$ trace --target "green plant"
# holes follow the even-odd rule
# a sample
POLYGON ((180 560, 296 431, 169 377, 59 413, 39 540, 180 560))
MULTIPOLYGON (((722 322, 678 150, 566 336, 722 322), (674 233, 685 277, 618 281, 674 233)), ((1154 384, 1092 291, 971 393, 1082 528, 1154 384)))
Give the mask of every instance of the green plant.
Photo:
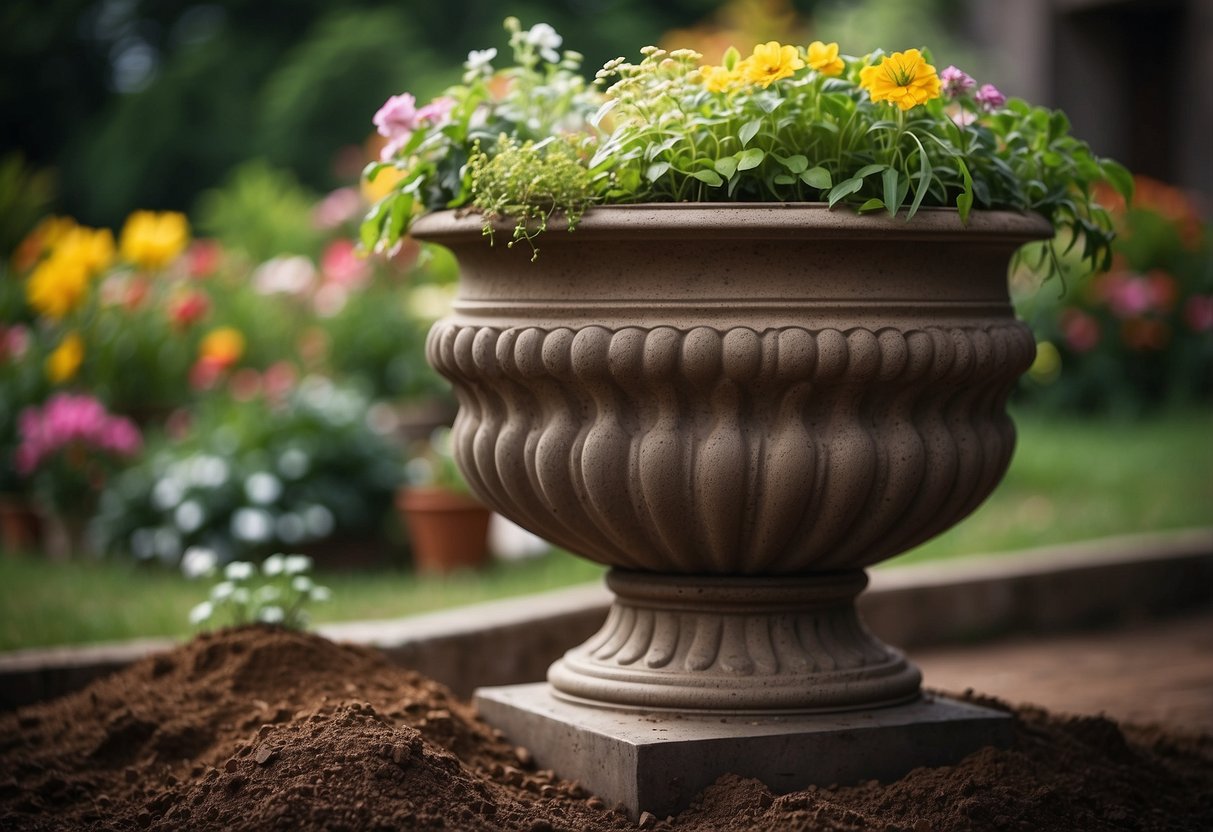
MULTIPOLYGON (((923 206, 956 207, 963 222, 974 208, 1034 211, 1046 217, 1091 266, 1108 267, 1114 233, 1110 216, 1094 197, 1094 185, 1107 180, 1127 198, 1133 182, 1122 166, 1092 154, 1086 144, 1070 135, 1066 115, 1005 97, 990 84, 981 86, 954 65, 937 73, 926 50, 846 57, 835 44, 816 42, 804 47, 768 43, 757 45, 748 57, 730 47, 719 65, 703 65, 699 52, 646 47, 638 64, 619 58, 606 63, 591 86, 579 82, 577 53, 557 53, 562 38, 543 23, 524 31, 513 17, 506 22, 515 65, 494 73, 488 61, 496 50, 470 55, 464 81, 422 108, 407 94, 390 98, 373 120, 388 141, 382 160, 366 169, 369 180, 394 167, 399 181, 370 211, 361 231, 365 247, 391 248, 405 231, 417 211, 474 206, 489 218, 507 212, 518 220, 514 238, 532 240, 554 210, 568 212, 571 223, 588 204, 697 201, 822 202, 912 218, 923 206), (570 161, 583 169, 579 178, 566 171, 570 161)), ((1061 268, 1050 246, 1036 248, 1052 272, 1061 268)))
MULTIPOLYGON (((259 569, 255 563, 240 561, 228 563, 223 570, 222 579, 211 588, 208 599, 193 607, 189 614, 190 624, 198 628, 207 628, 215 626, 238 626, 255 622, 297 629, 305 629, 309 620, 307 604, 329 601, 331 594, 329 588, 315 584, 310 575, 312 560, 308 556, 275 554, 266 558, 259 569)), ((200 574, 211 574, 213 567, 200 574)))

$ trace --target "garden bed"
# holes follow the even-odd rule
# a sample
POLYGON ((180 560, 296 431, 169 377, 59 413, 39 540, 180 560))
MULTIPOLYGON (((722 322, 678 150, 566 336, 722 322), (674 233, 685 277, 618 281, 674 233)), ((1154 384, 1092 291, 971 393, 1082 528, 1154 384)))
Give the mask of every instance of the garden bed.
POLYGON ((916 770, 896 783, 813 788, 778 797, 756 782, 725 776, 673 819, 627 818, 581 788, 535 767, 530 755, 477 719, 470 706, 433 681, 395 665, 377 651, 281 629, 242 629, 201 636, 176 650, 152 656, 75 694, 0 716, 0 826, 7 829, 170 829, 429 828, 555 830, 661 829, 716 830, 795 828, 835 830, 1090 829, 1208 829, 1213 823, 1213 737, 1178 736, 1159 729, 1136 729, 1096 717, 1061 719, 1035 709, 1016 710, 1016 741, 1010 750, 984 749, 954 767, 916 770))

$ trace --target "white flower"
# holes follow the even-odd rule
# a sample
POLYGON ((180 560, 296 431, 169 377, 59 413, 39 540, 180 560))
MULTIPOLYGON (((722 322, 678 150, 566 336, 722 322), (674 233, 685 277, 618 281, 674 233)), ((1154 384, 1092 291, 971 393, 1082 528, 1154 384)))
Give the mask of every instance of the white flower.
POLYGON ((309 599, 313 602, 328 602, 331 598, 331 592, 329 588, 321 585, 317 585, 312 587, 309 593, 309 599))
POLYGON ((181 563, 181 570, 188 579, 194 579, 211 574, 217 566, 218 558, 214 550, 206 547, 198 546, 191 546, 184 553, 181 563))
POLYGON ((309 533, 313 538, 323 538, 332 532, 335 522, 332 512, 323 505, 312 505, 303 512, 304 519, 309 533))
POLYGON ((301 594, 308 594, 314 585, 313 581, 307 575, 297 575, 291 582, 292 589, 301 594))
POLYGON ((289 512, 279 516, 275 522, 275 532, 277 536, 283 543, 292 544, 302 541, 307 535, 307 528, 303 519, 297 514, 289 512))
POLYGON ((252 577, 256 571, 256 567, 250 562, 237 561, 228 564, 225 568, 224 573, 225 578, 230 581, 239 581, 246 580, 252 577))
POLYGON ((175 529, 167 527, 161 527, 154 532, 154 544, 155 554, 162 560, 168 562, 176 562, 181 555, 182 551, 181 537, 175 529))
POLYGON ((244 491, 252 503, 264 505, 274 503, 282 493, 283 488, 280 480, 272 474, 264 471, 260 471, 252 474, 245 480, 244 491))
POLYGON ((210 599, 215 602, 221 602, 230 598, 235 590, 235 584, 231 581, 224 581, 215 585, 211 590, 210 595, 210 599))
POLYGON ((231 532, 237 538, 246 542, 264 542, 270 539, 273 529, 273 521, 271 515, 266 511, 262 509, 241 508, 233 514, 231 522, 231 532))
POLYGON ((233 603, 239 606, 247 606, 251 599, 251 595, 248 589, 243 587, 236 587, 231 594, 231 599, 233 603))
POLYGON ((197 500, 190 499, 181 503, 174 512, 174 521, 178 529, 184 534, 188 534, 198 529, 202 524, 205 518, 205 513, 201 505, 197 500))
POLYGON ((258 621, 269 624, 277 624, 283 622, 285 618, 285 612, 280 606, 267 606, 258 610, 256 617, 258 621))
POLYGON ((269 577, 273 577, 283 572, 285 559, 284 555, 280 553, 276 553, 266 558, 262 565, 263 574, 269 577))
POLYGON ((316 269, 311 260, 303 255, 275 257, 259 266, 253 273, 252 281, 258 293, 267 295, 276 293, 295 294, 302 294, 310 289, 316 277, 316 269))
POLYGON ((205 601, 198 604, 192 608, 189 614, 189 621, 191 625, 196 626, 210 619, 214 612, 214 608, 212 602, 205 601))
POLYGON ((556 63, 561 59, 557 51, 563 42, 563 38, 555 30, 552 26, 546 23, 538 23, 525 34, 525 43, 537 47, 541 56, 549 62, 556 63))
POLYGON ((469 73, 477 75, 484 74, 491 74, 492 70, 490 63, 497 55, 497 48, 489 48, 482 50, 473 50, 469 52, 465 66, 469 73))
POLYGON ((223 485, 229 477, 230 466, 223 458, 207 454, 203 454, 193 458, 189 474, 190 479, 194 484, 205 487, 216 488, 223 485))
POLYGON ((313 565, 312 559, 305 555, 296 554, 292 555, 288 555, 285 559, 284 571, 289 575, 296 575, 310 571, 313 565))
POLYGON ((282 476, 288 479, 298 479, 306 474, 310 466, 310 459, 305 452, 297 448, 288 448, 279 457, 277 461, 277 467, 282 476))
POLYGON ((158 480, 152 490, 151 499, 153 506, 160 511, 166 511, 175 507, 184 498, 185 488, 175 477, 167 476, 158 480))

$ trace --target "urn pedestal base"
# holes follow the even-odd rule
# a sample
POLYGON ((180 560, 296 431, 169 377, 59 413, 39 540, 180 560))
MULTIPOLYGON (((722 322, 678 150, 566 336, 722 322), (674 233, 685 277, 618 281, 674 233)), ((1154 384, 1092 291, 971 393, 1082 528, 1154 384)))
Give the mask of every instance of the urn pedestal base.
POLYGON ((1008 747, 1014 737, 1011 714, 927 693, 914 702, 885 708, 825 714, 724 716, 630 711, 593 707, 557 698, 546 683, 480 689, 474 699, 482 717, 531 751, 538 765, 577 781, 612 805, 621 804, 635 817, 646 810, 661 818, 685 809, 695 796, 726 772, 759 779, 779 794, 815 785, 846 784, 875 779, 889 783, 917 767, 950 765, 984 746, 1008 747))

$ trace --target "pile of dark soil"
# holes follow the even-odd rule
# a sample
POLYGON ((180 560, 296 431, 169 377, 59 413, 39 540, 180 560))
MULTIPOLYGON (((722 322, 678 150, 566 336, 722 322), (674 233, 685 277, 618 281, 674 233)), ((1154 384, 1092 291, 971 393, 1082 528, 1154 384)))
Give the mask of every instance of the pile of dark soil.
POLYGON ((0 829, 376 830, 421 828, 530 830, 534 832, 635 829, 720 830, 1033 830, 1213 830, 1213 737, 1175 737, 1160 730, 1125 729, 1103 718, 1059 719, 1037 710, 1018 710, 1016 744, 1009 751, 981 750, 955 767, 917 770, 894 784, 805 790, 777 797, 756 781, 725 776, 677 818, 631 820, 577 785, 535 768, 528 752, 509 743, 439 684, 390 664, 375 651, 282 630, 250 628, 203 636, 170 653, 152 657, 63 699, 0 715, 0 829))

